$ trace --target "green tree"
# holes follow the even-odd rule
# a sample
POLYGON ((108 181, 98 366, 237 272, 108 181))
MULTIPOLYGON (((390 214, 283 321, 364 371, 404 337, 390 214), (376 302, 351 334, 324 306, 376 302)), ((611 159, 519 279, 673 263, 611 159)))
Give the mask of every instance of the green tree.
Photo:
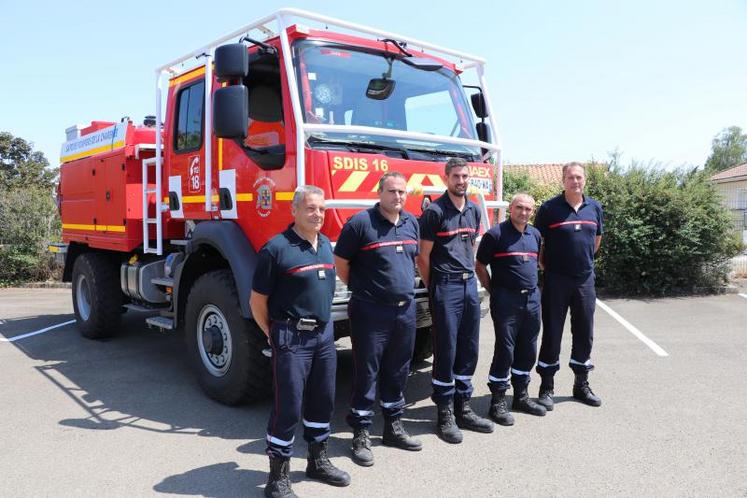
POLYGON ((740 164, 747 162, 747 134, 743 133, 740 127, 736 126, 731 126, 721 131, 712 141, 712 152, 705 164, 705 171, 710 175, 714 174, 740 164))
POLYGON ((58 168, 49 168, 49 162, 41 151, 34 151, 33 144, 19 137, 14 137, 10 132, 0 132, 0 187, 11 188, 35 186, 52 190, 58 173, 58 168))
POLYGON ((50 256, 46 250, 46 243, 60 239, 60 222, 55 203, 53 190, 58 169, 49 169, 49 163, 42 153, 33 149, 33 144, 6 132, 0 132, 0 285, 31 280, 42 280, 50 278, 54 271, 50 256))

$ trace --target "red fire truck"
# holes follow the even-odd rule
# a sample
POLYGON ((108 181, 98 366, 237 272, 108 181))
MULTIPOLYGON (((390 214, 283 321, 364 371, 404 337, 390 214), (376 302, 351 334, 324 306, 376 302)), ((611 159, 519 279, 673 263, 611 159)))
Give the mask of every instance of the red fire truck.
MULTIPOLYGON (((64 281, 71 281, 73 302, 78 327, 85 337, 96 339, 114 335, 126 310, 151 311, 145 322, 161 330, 182 330, 199 383, 210 397, 230 405, 264 396, 272 387, 265 338, 250 316, 249 297, 257 252, 269 238, 286 228, 291 221, 290 204, 296 186, 313 183, 326 191, 328 212, 323 230, 334 242, 345 220, 359 209, 375 204, 377 179, 386 171, 398 170, 408 178, 408 210, 419 215, 431 198, 444 192, 443 163, 451 156, 463 157, 470 163, 474 198, 482 206, 487 224, 489 209, 506 207, 501 200, 501 150, 484 75, 485 60, 413 39, 295 9, 283 9, 156 69, 156 113, 139 126, 126 117, 117 122, 94 121, 88 127, 71 127, 61 150, 61 177, 58 191, 64 242, 56 248, 64 262, 64 281), (473 85, 462 83, 470 72, 473 85)), ((415 278, 419 334, 417 353, 424 356, 430 322, 426 291, 415 278)), ((347 288, 339 281, 332 308, 336 337, 347 336, 347 288)))

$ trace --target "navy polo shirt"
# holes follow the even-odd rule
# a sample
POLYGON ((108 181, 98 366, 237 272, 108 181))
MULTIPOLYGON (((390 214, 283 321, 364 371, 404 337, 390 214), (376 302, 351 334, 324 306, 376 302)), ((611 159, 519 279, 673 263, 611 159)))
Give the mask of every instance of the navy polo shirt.
POLYGON ((603 232, 603 211, 601 205, 595 200, 585 196, 577 212, 567 202, 563 193, 542 204, 537 213, 535 220, 535 225, 542 235, 545 247, 544 252, 545 271, 557 273, 572 277, 581 278, 587 277, 594 271, 594 249, 596 236, 601 236, 603 232))
POLYGON ((538 258, 541 241, 540 232, 528 223, 523 232, 519 232, 509 219, 495 226, 485 233, 478 247, 477 260, 491 268, 491 287, 503 287, 511 289, 531 289, 537 286, 538 272, 538 258))
POLYGON ((422 239, 435 242, 430 257, 431 269, 446 274, 469 272, 474 271, 474 252, 473 245, 479 233, 481 218, 480 211, 474 203, 467 199, 464 209, 460 212, 454 205, 448 194, 444 194, 429 205, 424 212, 420 220, 420 235, 422 239))
POLYGON ((270 319, 278 321, 289 319, 312 318, 325 323, 330 320, 331 305, 335 289, 336 275, 331 244, 328 238, 319 233, 316 252, 309 241, 298 236, 291 227, 269 240, 258 254, 258 260, 253 279, 253 291, 269 296, 268 303, 270 319))
POLYGON ((374 207, 357 213, 344 225, 334 251, 336 255, 350 262, 349 287, 354 296, 384 304, 395 304, 402 301, 409 301, 414 297, 415 257, 419 251, 419 228, 415 217, 402 210, 397 225, 393 224, 380 213, 378 203, 374 207))

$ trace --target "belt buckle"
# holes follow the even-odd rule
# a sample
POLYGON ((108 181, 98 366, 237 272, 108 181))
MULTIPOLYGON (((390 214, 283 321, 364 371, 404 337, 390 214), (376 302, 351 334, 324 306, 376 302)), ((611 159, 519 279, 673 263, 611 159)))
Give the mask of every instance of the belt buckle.
POLYGON ((470 276, 470 273, 466 272, 465 272, 463 273, 462 274, 462 280, 468 280, 470 276))
POLYGON ((317 321, 312 319, 308 319, 302 318, 297 321, 296 328, 301 331, 313 331, 317 326, 317 321))

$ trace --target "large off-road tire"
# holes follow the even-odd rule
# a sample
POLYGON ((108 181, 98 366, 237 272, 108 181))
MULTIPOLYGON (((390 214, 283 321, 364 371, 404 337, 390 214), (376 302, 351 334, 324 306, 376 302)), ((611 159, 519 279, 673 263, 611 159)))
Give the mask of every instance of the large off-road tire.
POLYGON ((431 327, 417 328, 415 344, 412 362, 414 366, 422 363, 433 355, 433 345, 431 333, 431 327))
POLYGON ((266 337, 254 321, 241 317, 240 306, 233 276, 230 270, 216 270, 206 273, 197 279, 188 295, 185 316, 185 337, 190 361, 201 387, 210 398, 227 405, 235 405, 268 397, 272 390, 270 360, 262 354, 262 349, 268 347, 266 337))
POLYGON ((121 321, 121 309, 123 302, 123 295, 120 288, 116 262, 105 254, 91 252, 80 255, 75 261, 72 274, 72 294, 74 311, 78 327, 82 335, 90 339, 100 339, 110 337, 116 333, 121 321))

